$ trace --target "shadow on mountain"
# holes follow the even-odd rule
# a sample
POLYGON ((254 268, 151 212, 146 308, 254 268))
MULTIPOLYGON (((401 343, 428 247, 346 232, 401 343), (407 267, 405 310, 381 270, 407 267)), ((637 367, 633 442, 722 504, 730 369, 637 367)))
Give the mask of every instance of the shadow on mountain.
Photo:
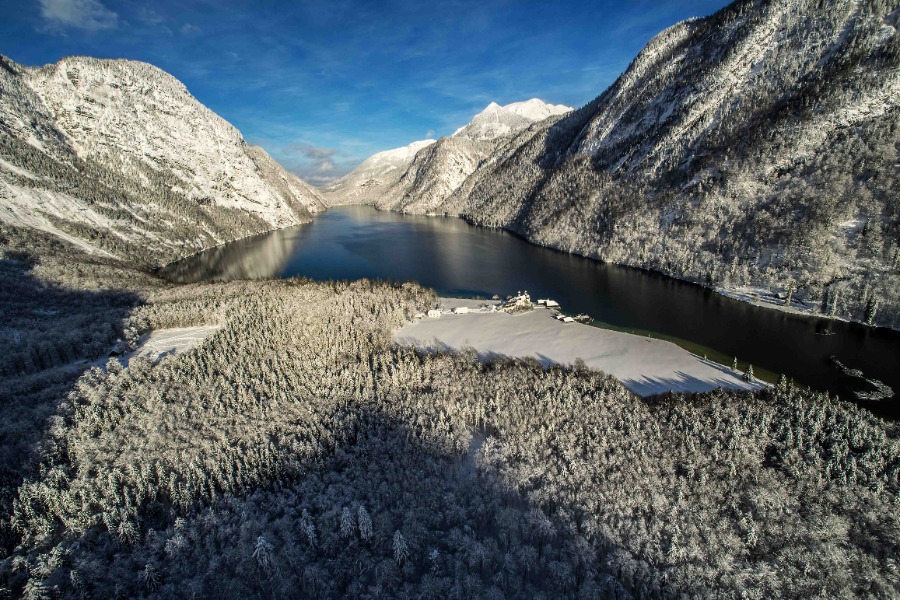
POLYGON ((130 311, 141 303, 140 297, 134 293, 112 290, 78 290, 44 280, 34 272, 39 263, 36 257, 26 252, 5 250, 0 261, 0 311, 4 323, 0 331, 0 524, 0 548, 8 549, 16 542, 6 525, 13 496, 22 479, 34 468, 48 424, 48 420, 82 373, 95 364, 103 364, 112 351, 124 346, 123 324, 130 311))

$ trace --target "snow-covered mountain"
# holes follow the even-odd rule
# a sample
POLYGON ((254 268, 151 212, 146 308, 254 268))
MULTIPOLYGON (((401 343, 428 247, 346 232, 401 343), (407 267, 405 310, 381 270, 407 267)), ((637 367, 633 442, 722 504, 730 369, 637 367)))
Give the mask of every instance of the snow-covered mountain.
POLYGON ((571 108, 566 106, 548 104, 538 99, 532 99, 527 101, 501 106, 494 102, 490 103, 483 111, 478 114, 466 125, 455 131, 453 137, 462 137, 480 141, 490 141, 505 136, 509 136, 525 129, 535 122, 570 112, 571 108))
POLYGON ((535 125, 509 139, 437 206, 424 199, 432 211, 459 214, 476 223, 507 228, 537 243, 618 263, 648 268, 726 290, 778 293, 794 308, 900 328, 900 156, 900 42, 897 4, 881 0, 783 1, 739 0, 709 17, 681 22, 656 36, 609 89, 585 106, 557 120, 535 125))
POLYGON ((572 107, 564 105, 555 105, 546 103, 538 99, 534 98, 526 101, 508 104, 502 107, 506 111, 526 118, 532 121, 541 121, 553 116, 560 116, 572 111, 572 107))
POLYGON ((391 186, 395 184, 409 166, 417 152, 434 143, 433 139, 414 142, 406 146, 377 153, 368 158, 349 174, 322 188, 322 193, 325 199, 336 204, 373 204, 381 198, 391 186))
POLYGON ((417 153, 408 167, 397 182, 374 203, 380 208, 423 214, 444 212, 443 205, 447 197, 497 148, 493 140, 481 140, 456 135, 440 139, 434 144, 417 153))
POLYGON ((429 140, 414 143, 406 147, 376 154, 365 161, 351 173, 323 189, 324 196, 333 204, 371 203, 384 208, 420 213, 441 212, 446 199, 483 161, 494 153, 513 135, 543 120, 561 115, 572 109, 566 106, 547 104, 537 98, 500 107, 493 102, 451 136, 442 138, 436 142, 429 140))
POLYGON ((246 235, 306 221, 325 204, 315 190, 280 167, 262 148, 248 146, 235 128, 194 99, 179 81, 153 66, 140 62, 71 57, 41 68, 26 67, 0 55, 0 217, 6 224, 31 226, 50 231, 89 248, 157 263, 246 235))

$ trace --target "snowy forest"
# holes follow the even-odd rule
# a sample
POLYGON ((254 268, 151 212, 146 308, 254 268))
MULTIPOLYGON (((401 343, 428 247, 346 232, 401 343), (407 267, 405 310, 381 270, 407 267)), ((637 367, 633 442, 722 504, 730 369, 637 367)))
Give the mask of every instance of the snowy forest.
POLYGON ((391 331, 435 302, 434 293, 414 285, 364 281, 319 283, 298 279, 174 285, 115 260, 87 254, 44 233, 3 226, 0 307, 19 327, 2 330, 0 542, 0 597, 53 598, 645 598, 698 597, 895 598, 900 590, 900 446, 897 427, 849 403, 794 387, 788 380, 757 394, 724 392, 639 399, 607 375, 582 368, 546 368, 530 360, 481 361, 475 353, 424 353, 392 344, 391 331), (206 324, 223 326, 195 349, 156 360, 107 358, 110 348, 123 353, 149 330, 206 324))

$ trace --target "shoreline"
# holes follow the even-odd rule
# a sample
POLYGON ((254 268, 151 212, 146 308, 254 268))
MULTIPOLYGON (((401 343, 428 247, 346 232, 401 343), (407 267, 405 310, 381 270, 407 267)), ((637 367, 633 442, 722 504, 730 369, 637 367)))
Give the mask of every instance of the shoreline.
MULTIPOLYGON (((348 202, 328 205, 327 209, 344 206, 370 206, 380 211, 397 213, 403 215, 433 218, 446 218, 459 219, 473 227, 508 233, 532 245, 583 258, 597 262, 654 274, 709 290, 723 297, 762 308, 775 310, 784 313, 810 319, 820 319, 854 324, 862 327, 900 332, 900 326, 868 325, 864 322, 833 315, 827 315, 814 312, 816 306, 810 305, 809 311, 754 299, 754 295, 775 297, 775 290, 754 286, 739 286, 734 288, 716 287, 708 287, 694 280, 680 277, 661 271, 624 263, 604 261, 596 257, 535 242, 516 231, 505 227, 493 227, 475 222, 462 215, 428 213, 424 214, 380 208, 374 204, 348 202)), ((796 301, 791 305, 797 305, 796 301)))
MULTIPOLYGON (((312 214, 311 219, 282 227, 277 227, 263 231, 249 234, 221 242, 215 245, 200 249, 192 253, 153 267, 151 273, 159 276, 167 280, 160 273, 171 266, 207 251, 222 247, 237 241, 247 240, 254 237, 266 235, 279 231, 312 223, 316 213, 312 214)), ((330 206, 319 212, 326 212, 330 206)))

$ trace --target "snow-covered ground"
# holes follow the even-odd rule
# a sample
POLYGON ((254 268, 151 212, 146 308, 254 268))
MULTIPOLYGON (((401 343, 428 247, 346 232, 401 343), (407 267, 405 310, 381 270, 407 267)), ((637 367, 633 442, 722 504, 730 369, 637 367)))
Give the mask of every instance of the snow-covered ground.
MULTIPOLYGON (((771 290, 761 287, 743 286, 728 288, 716 288, 716 292, 726 297, 745 302, 758 306, 795 314, 810 316, 822 316, 819 311, 819 304, 799 301, 795 297, 789 306, 784 306, 784 298, 778 298, 771 290)), ((841 320, 845 320, 838 317, 829 317, 841 320)))
POLYGON ((158 360, 166 356, 185 352, 201 344, 207 337, 220 329, 221 325, 211 325, 182 328, 160 329, 143 336, 137 349, 125 357, 127 362, 139 357, 144 357, 153 360, 158 360))
POLYGON ((454 307, 465 306, 476 310, 486 302, 451 298, 441 298, 445 313, 439 318, 426 318, 406 325, 396 332, 393 339, 400 344, 433 349, 457 349, 472 347, 483 356, 533 357, 545 364, 571 365, 580 357, 589 368, 601 370, 619 379, 629 389, 641 397, 670 391, 699 392, 721 387, 736 389, 758 389, 765 384, 744 382, 740 374, 718 364, 694 355, 670 342, 602 329, 578 323, 563 323, 553 318, 555 311, 539 307, 529 312, 512 315, 501 312, 480 311, 459 315, 449 313, 454 307))

